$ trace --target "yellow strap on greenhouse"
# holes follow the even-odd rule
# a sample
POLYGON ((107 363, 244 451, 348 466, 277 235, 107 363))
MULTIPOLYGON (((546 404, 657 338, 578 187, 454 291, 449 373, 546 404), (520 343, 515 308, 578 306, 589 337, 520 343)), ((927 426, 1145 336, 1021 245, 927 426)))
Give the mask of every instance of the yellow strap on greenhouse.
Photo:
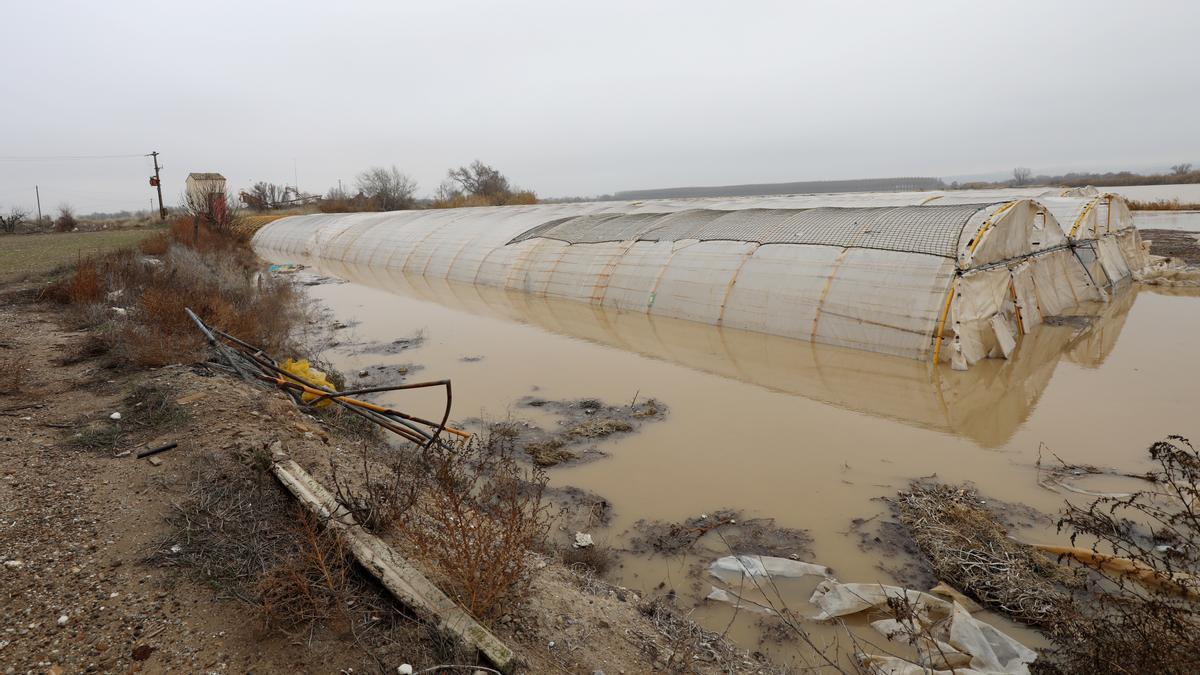
MULTIPOLYGON (((943 306, 937 330, 932 362, 936 365, 939 361, 941 348, 944 337, 944 330, 955 289, 955 285, 952 281, 943 306)), ((996 220, 1015 205, 1018 201, 1011 201, 998 208, 981 226, 971 244, 968 255, 973 255, 984 235, 996 220)))
POLYGON ((979 245, 984 235, 998 218, 1017 203, 1017 201, 1012 201, 1005 204, 995 211, 982 225, 972 241, 968 254, 972 256, 979 245))
POLYGON ((1097 197, 1092 200, 1084 207, 1075 221, 1069 233, 1069 238, 1074 238, 1084 219, 1087 215, 1094 207, 1101 198, 1097 197))
POLYGON ((937 331, 934 351, 932 360, 935 365, 939 362, 940 352, 944 333, 944 329, 951 303, 955 290, 955 283, 958 277, 953 277, 942 310, 937 331))
POLYGON ((940 199, 945 195, 934 195, 922 201, 920 204, 922 206, 927 204, 938 199, 940 199))

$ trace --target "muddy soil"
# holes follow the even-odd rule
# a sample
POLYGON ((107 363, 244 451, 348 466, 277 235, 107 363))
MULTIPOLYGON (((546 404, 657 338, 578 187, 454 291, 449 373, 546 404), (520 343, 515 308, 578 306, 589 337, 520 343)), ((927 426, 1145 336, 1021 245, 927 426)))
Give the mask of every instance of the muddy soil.
MULTIPOLYGON (((112 372, 87 348, 88 334, 70 329, 58 308, 27 303, 33 293, 0 291, 0 357, 16 367, 0 404, 0 518, 0 661, 12 672, 209 672, 213 671, 302 672, 393 672, 404 660, 437 653, 431 637, 404 621, 384 621, 375 636, 347 635, 322 624, 288 632, 268 625, 252 599, 207 581, 182 559, 186 544, 168 522, 194 494, 196 472, 207 462, 219 462, 231 482, 262 480, 261 467, 255 468, 254 451, 279 445, 320 480, 329 481, 329 456, 346 456, 360 439, 345 437, 298 410, 276 391, 240 383, 204 366, 179 365, 138 372, 112 372), (147 459, 135 459, 136 451, 173 441, 179 447, 147 459), (170 394, 167 403, 143 395, 147 386, 170 394), (166 405, 169 415, 148 414, 146 405, 166 405)), ((530 672, 644 672, 672 667, 681 652, 703 648, 704 659, 686 664, 699 672, 776 672, 761 656, 750 656, 660 604, 644 601, 638 594, 568 569, 551 558, 542 558, 529 605, 491 628, 527 661, 530 672)), ((580 494, 571 497, 593 509, 598 498, 580 494)), ((262 522, 290 532, 295 522, 276 523, 262 522)), ((389 603, 381 593, 374 601, 389 603)))
POLYGON ((1159 256, 1179 258, 1189 265, 1200 265, 1200 232, 1156 229, 1145 229, 1140 231, 1143 239, 1150 240, 1151 244, 1150 250, 1151 254, 1159 256))
POLYGON ((643 423, 663 420, 668 412, 668 406, 653 398, 639 402, 635 400, 627 405, 611 405, 594 398, 566 400, 550 400, 528 395, 517 402, 512 417, 502 421, 488 421, 477 418, 467 419, 466 424, 506 438, 525 453, 535 466, 546 467, 604 457, 604 452, 596 445, 607 438, 624 436, 635 432, 643 423), (548 413, 555 418, 553 428, 545 428, 520 417, 521 410, 533 410, 548 413))
POLYGON ((786 557, 798 560, 811 554, 812 537, 804 530, 778 526, 772 518, 745 518, 741 512, 731 509, 718 509, 689 518, 682 522, 667 522, 655 520, 639 520, 635 522, 629 542, 629 551, 640 554, 677 555, 685 553, 695 553, 719 556, 734 554, 745 554, 786 557))

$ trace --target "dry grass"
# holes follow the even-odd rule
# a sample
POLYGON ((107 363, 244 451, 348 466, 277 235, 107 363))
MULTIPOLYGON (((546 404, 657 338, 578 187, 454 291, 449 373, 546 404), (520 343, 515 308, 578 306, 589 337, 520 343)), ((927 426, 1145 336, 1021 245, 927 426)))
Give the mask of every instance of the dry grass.
POLYGON ((492 206, 519 205, 539 204, 536 193, 526 190, 522 190, 501 195, 492 196, 467 194, 458 195, 445 199, 435 199, 430 203, 430 207, 435 209, 492 206))
POLYGON ((167 253, 171 239, 169 233, 165 232, 159 232, 140 241, 138 248, 144 255, 159 256, 167 253))
POLYGON ((1053 559, 1010 538, 992 513, 981 506, 982 500, 974 490, 938 484, 915 483, 906 491, 900 493, 892 504, 898 519, 907 529, 923 555, 930 561, 936 577, 963 591, 982 603, 1026 623, 1048 626, 1070 613, 1071 597, 1061 588, 1074 580, 1053 559))
POLYGON ((580 548, 572 546, 562 547, 559 551, 559 558, 567 566, 577 571, 584 571, 602 577, 610 571, 617 561, 617 555, 609 546, 598 544, 592 546, 580 548))
POLYGON ((290 532, 298 550, 268 569, 260 576, 256 585, 256 592, 267 625, 293 628, 316 623, 328 626, 335 634, 344 635, 351 633, 353 596, 353 557, 334 531, 321 527, 314 516, 305 511, 300 514, 290 532))
POLYGON ((46 297, 74 307, 80 323, 91 326, 108 343, 116 364, 155 366, 203 359, 207 352, 206 342, 183 311, 188 306, 209 324, 277 353, 290 346, 291 329, 300 319, 299 299, 288 282, 260 275, 256 259, 236 238, 201 227, 193 229, 193 224, 185 218, 171 225, 171 239, 165 254, 156 259, 145 259, 128 249, 90 258, 77 263, 74 272, 48 289, 46 297))
POLYGON ((523 448, 535 465, 542 468, 553 466, 576 458, 575 453, 565 448, 566 442, 560 438, 556 437, 540 441, 533 441, 525 444, 523 448))
POLYGON ((1178 198, 1170 199, 1148 200, 1144 201, 1128 199, 1127 204, 1131 210, 1160 211, 1200 210, 1200 203, 1190 202, 1181 202, 1178 198))

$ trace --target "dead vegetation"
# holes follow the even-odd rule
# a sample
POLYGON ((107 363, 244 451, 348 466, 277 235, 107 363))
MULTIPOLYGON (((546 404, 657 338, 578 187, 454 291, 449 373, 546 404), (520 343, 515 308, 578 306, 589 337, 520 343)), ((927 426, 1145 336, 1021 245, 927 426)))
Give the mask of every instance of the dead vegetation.
POLYGON ((171 530, 148 559, 153 564, 187 570, 209 584, 220 597, 235 599, 256 609, 263 626, 300 637, 324 630, 353 642, 378 663, 433 662, 454 657, 448 643, 408 616, 357 567, 340 539, 292 501, 268 474, 244 470, 228 458, 211 455, 200 458, 188 481, 184 495, 167 519, 171 530))
POLYGON ((918 482, 899 494, 892 504, 893 510, 900 522, 905 526, 921 552, 931 563, 936 577, 967 593, 983 604, 1024 622, 1044 626, 1055 622, 1069 606, 1072 598, 1060 589, 1064 584, 1073 584, 1076 580, 1049 557, 1012 539, 973 489, 918 482))
POLYGON ((610 405, 593 398, 557 401, 534 397, 525 397, 518 402, 518 407, 539 409, 557 416, 557 430, 548 430, 527 421, 512 419, 496 422, 486 422, 478 419, 469 421, 486 429, 488 433, 506 435, 536 466, 546 468, 600 453, 593 447, 596 441, 636 431, 642 422, 664 419, 668 411, 665 405, 653 398, 640 402, 634 401, 627 405, 610 405))
POLYGON ((1187 439, 1173 435, 1150 446, 1148 453, 1158 467, 1153 473, 1154 488, 1119 497, 1099 497, 1085 507, 1068 505, 1059 522, 1059 530, 1068 532, 1073 546, 1081 539, 1091 543, 1086 549, 1075 549, 1060 556, 1061 560, 1088 572, 1087 590, 1077 605, 1079 612, 1067 615, 1049 631, 1054 643, 1049 671, 1065 673, 1124 673, 1133 672, 1192 673, 1200 669, 1200 652, 1196 649, 1200 626, 1200 462, 1200 456, 1187 439))
POLYGON ((719 509, 712 512, 692 517, 680 523, 640 520, 634 523, 634 535, 630 540, 629 548, 634 552, 657 554, 667 556, 683 554, 697 549, 697 545, 710 534, 719 530, 719 537, 708 537, 709 546, 704 547, 706 553, 721 553, 731 551, 737 554, 746 554, 798 558, 808 554, 812 539, 807 531, 777 526, 773 518, 746 518, 738 511, 730 509, 719 509))
POLYGON ((298 299, 289 283, 259 273, 255 256, 229 235, 181 220, 174 223, 165 253, 158 257, 146 257, 128 249, 85 259, 76 264, 74 271, 48 288, 45 297, 70 306, 79 325, 90 329, 108 349, 111 364, 119 366, 155 366, 203 359, 208 346, 182 310, 189 306, 215 326, 270 349, 281 350, 287 345, 300 318, 298 299))
POLYGON ((1173 436, 1152 445, 1148 452, 1159 468, 1147 474, 1128 475, 1151 482, 1154 487, 1136 492, 1100 496, 1084 507, 1068 503, 1058 523, 1058 530, 1070 534, 1070 546, 1031 546, 1014 540, 973 489, 918 482, 892 502, 893 511, 939 579, 980 602, 1013 618, 1039 627, 1054 644, 1034 665, 1035 671, 1053 673, 1192 673, 1200 666, 1196 637, 1200 629, 1200 454, 1184 438, 1173 436))
POLYGON ((69 445, 83 449, 112 451, 139 440, 145 440, 168 429, 183 425, 189 418, 187 411, 177 403, 171 390, 157 383, 144 383, 137 386, 126 395, 116 418, 107 416, 94 420, 85 419, 65 426, 78 429, 66 439, 69 445))
POLYGON ((605 576, 617 562, 617 554, 610 546, 599 544, 594 544, 590 546, 581 547, 570 545, 564 546, 559 549, 558 556, 561 561, 570 568, 576 570, 582 570, 601 577, 605 576))
POLYGON ((435 446, 426 455, 430 475, 418 484, 416 497, 403 522, 402 536, 444 582, 443 589, 475 616, 485 621, 493 620, 521 605, 528 594, 533 562, 529 552, 544 550, 552 516, 543 496, 547 478, 539 469, 525 470, 516 462, 510 443, 483 443, 473 440, 464 444, 435 446))
POLYGON ((1200 203, 1188 202, 1183 202, 1177 198, 1170 199, 1146 200, 1126 200, 1130 210, 1159 211, 1200 210, 1200 203))

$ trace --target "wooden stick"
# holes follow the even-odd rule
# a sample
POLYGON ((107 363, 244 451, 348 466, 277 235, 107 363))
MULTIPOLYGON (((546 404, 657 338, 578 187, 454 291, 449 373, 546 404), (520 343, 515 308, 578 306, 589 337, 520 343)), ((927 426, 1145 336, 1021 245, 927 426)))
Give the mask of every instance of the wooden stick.
POLYGON ((497 669, 506 674, 514 672, 519 663, 515 653, 399 555, 384 541, 363 529, 323 486, 295 462, 280 452, 273 457, 272 472, 295 497, 328 526, 337 528, 358 562, 375 577, 402 603, 413 610, 424 620, 434 625, 444 634, 467 648, 476 650, 497 669))

